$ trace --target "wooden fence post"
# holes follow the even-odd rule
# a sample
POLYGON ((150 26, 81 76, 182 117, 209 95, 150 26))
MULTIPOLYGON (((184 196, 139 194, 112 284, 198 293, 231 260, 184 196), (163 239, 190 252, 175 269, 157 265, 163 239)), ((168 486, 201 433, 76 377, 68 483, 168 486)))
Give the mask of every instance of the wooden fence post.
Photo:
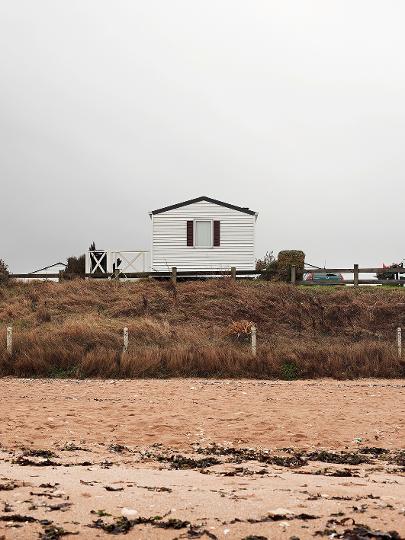
POLYGON ((253 325, 251 327, 251 342, 252 354, 255 358, 256 356, 257 351, 256 340, 257 334, 256 327, 257 326, 253 325))
POLYGON ((401 327, 398 327, 397 330, 397 339, 398 357, 401 358, 402 356, 402 332, 401 327))
POLYGON ((58 277, 59 282, 62 282, 64 277, 64 272, 63 270, 59 270, 59 279, 58 277))
POLYGON ((171 280, 173 285, 176 286, 177 282, 177 267, 172 267, 171 274, 171 280))
POLYGON ((296 281, 296 265, 291 265, 291 284, 295 285, 296 281))
POLYGON ((128 335, 128 328, 126 327, 124 327, 123 336, 123 353, 126 353, 128 350, 128 344, 129 340, 128 335))
POLYGON ((231 278, 232 280, 236 280, 236 267, 232 266, 231 269, 231 278))
POLYGON ((7 339, 6 337, 7 343, 7 351, 10 356, 12 355, 13 351, 13 343, 12 326, 8 326, 7 329, 7 339))
POLYGON ((354 287, 358 287, 359 283, 359 266, 358 264, 354 264, 354 287))

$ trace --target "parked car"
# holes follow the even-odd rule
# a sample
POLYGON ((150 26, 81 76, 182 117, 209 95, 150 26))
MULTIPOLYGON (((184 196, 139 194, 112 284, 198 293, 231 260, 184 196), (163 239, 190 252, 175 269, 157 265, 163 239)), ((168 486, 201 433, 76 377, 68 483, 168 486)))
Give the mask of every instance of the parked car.
POLYGON ((344 282, 344 276, 340 273, 326 273, 311 271, 304 275, 304 281, 311 281, 323 283, 330 281, 333 282, 344 282))

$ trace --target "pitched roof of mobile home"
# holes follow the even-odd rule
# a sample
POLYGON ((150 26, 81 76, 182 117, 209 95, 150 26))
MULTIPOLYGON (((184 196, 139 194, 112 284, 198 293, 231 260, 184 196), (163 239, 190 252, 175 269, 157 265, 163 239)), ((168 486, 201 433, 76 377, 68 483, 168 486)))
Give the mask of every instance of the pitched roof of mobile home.
POLYGON ((185 206, 203 201, 212 203, 244 213, 250 215, 257 215, 257 212, 252 210, 247 207, 242 207, 238 206, 205 196, 201 196, 196 198, 188 200, 175 204, 158 209, 152 211, 151 214, 154 215, 185 206))

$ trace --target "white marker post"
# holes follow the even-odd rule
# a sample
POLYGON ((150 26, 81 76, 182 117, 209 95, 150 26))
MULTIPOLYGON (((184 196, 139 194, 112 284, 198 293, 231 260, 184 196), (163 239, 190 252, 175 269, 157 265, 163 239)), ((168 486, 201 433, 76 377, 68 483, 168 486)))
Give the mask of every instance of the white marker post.
POLYGON ((397 341, 398 353, 398 357, 401 358, 402 356, 402 332, 401 327, 398 327, 397 330, 397 341))
POLYGON ((256 356, 257 349, 256 344, 256 335, 257 337, 256 327, 257 326, 253 325, 251 327, 251 342, 252 354, 255 358, 256 356))
POLYGON ((8 326, 7 329, 7 351, 10 356, 12 355, 13 349, 12 329, 12 326, 8 326))
POLYGON ((124 327, 123 336, 123 351, 124 353, 128 351, 128 341, 129 343, 128 334, 128 328, 126 327, 124 327))

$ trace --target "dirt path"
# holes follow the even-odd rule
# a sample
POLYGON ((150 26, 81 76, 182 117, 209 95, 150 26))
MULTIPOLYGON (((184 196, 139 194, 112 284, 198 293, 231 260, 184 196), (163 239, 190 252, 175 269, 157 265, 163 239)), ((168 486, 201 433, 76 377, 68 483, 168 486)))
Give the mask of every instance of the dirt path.
POLYGON ((405 382, 400 380, 316 381, 281 382, 267 381, 170 380, 88 381, 2 379, 0 401, 0 538, 58 538, 64 532, 78 532, 80 538, 109 538, 108 532, 127 533, 128 538, 273 538, 312 538, 314 534, 338 537, 363 525, 370 530, 395 531, 405 537, 405 451, 405 391, 405 382))

